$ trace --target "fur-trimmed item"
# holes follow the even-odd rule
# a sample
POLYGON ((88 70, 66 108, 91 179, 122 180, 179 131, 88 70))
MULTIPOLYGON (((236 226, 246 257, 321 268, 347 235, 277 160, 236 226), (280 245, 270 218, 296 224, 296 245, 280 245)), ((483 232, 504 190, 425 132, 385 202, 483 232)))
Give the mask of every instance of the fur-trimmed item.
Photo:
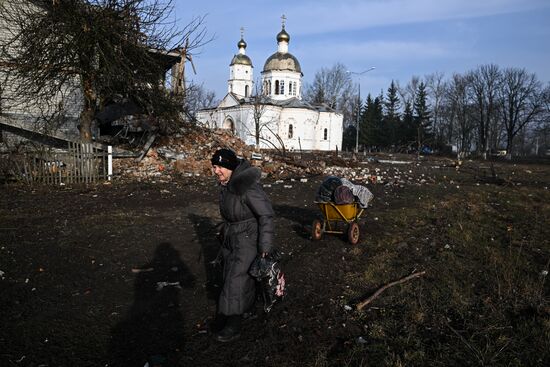
POLYGON ((251 166, 248 161, 242 160, 240 164, 236 167, 227 185, 220 185, 220 212, 225 222, 223 233, 222 253, 224 261, 224 283, 219 302, 219 312, 226 315, 235 315, 242 314, 252 306, 255 296, 255 281, 248 273, 249 268, 258 253, 270 252, 273 246, 274 227, 273 220, 274 213, 269 199, 259 184, 261 174, 259 169, 251 166))

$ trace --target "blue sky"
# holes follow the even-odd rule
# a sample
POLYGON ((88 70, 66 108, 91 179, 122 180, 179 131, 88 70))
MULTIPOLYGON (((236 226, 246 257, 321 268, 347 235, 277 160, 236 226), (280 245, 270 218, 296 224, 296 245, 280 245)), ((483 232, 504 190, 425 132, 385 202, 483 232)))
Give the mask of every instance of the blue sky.
POLYGON ((187 77, 215 92, 218 100, 226 94, 230 60, 238 50, 236 45, 240 38, 240 28, 244 27, 244 38, 248 45, 246 52, 254 64, 254 79, 258 79, 266 59, 277 50, 276 35, 281 29, 281 14, 286 15, 286 29, 290 36, 289 52, 298 58, 304 75, 304 82, 311 82, 316 72, 324 67, 329 68, 339 62, 352 71, 359 72, 374 66, 375 69, 354 80, 361 83, 361 95, 385 93, 392 79, 404 86, 414 76, 422 77, 433 72, 443 72, 447 80, 454 73, 463 73, 485 64, 493 63, 503 67, 519 67, 536 74, 543 83, 550 82, 550 0, 340 0, 288 1, 242 0, 222 1, 175 0, 175 13, 182 25, 187 23, 194 17, 206 15, 205 24, 208 34, 215 38, 193 57, 198 74, 193 75, 189 67, 187 77))

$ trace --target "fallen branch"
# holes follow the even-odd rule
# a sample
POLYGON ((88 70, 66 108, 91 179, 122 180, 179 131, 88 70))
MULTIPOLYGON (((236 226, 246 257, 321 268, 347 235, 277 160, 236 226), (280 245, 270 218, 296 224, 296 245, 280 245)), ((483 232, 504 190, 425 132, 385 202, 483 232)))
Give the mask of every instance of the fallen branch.
POLYGON ((370 303, 379 296, 382 292, 391 287, 421 276, 425 274, 425 270, 421 272, 413 273, 405 277, 387 284, 381 287, 372 295, 365 300, 356 305, 356 310, 361 311, 364 307, 370 303))

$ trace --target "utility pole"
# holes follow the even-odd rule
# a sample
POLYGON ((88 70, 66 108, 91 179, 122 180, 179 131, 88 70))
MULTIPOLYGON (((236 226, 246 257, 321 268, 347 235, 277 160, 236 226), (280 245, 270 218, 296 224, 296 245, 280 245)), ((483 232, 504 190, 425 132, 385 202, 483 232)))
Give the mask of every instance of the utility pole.
POLYGON ((355 153, 358 153, 359 133, 360 118, 361 106, 361 88, 360 77, 370 71, 375 69, 374 65, 373 67, 370 68, 361 72, 357 72, 349 71, 348 69, 347 73, 350 74, 359 76, 358 85, 358 102, 357 106, 356 125, 356 134, 355 149, 355 153))

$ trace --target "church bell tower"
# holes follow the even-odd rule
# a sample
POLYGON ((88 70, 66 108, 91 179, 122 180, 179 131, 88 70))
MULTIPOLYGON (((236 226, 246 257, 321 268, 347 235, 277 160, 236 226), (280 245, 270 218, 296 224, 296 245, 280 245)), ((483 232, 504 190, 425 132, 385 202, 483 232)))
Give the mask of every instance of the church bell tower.
POLYGON ((253 66, 250 58, 246 54, 246 49, 247 45, 244 39, 244 28, 241 28, 241 39, 237 44, 238 52, 232 59, 230 66, 230 77, 228 81, 228 92, 233 93, 241 97, 250 97, 252 93, 253 84, 253 66))

